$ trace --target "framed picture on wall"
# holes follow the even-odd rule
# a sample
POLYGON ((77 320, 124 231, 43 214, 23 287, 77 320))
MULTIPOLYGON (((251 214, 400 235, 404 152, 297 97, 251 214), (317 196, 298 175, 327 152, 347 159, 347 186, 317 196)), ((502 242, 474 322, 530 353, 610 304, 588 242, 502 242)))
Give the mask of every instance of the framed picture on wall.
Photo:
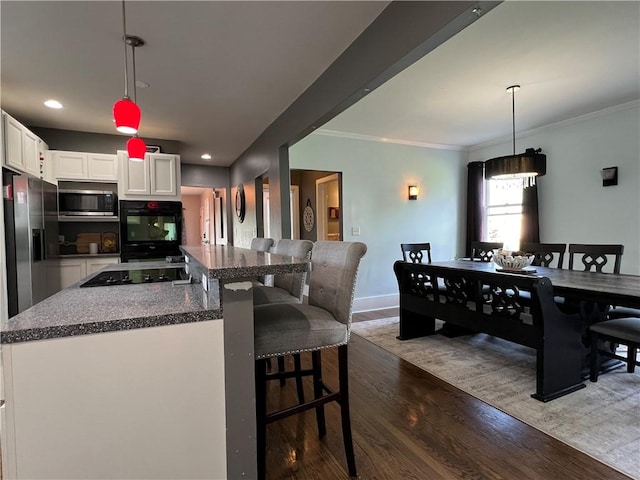
POLYGON ((329 219, 339 219, 339 207, 329 207, 329 219))

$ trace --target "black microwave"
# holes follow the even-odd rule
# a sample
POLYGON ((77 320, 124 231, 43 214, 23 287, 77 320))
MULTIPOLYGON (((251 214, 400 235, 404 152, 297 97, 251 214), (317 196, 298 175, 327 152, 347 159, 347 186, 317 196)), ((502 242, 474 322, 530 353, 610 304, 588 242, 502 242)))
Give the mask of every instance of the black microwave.
POLYGON ((117 196, 113 191, 58 189, 58 204, 59 216, 117 216, 118 212, 118 205, 117 196))

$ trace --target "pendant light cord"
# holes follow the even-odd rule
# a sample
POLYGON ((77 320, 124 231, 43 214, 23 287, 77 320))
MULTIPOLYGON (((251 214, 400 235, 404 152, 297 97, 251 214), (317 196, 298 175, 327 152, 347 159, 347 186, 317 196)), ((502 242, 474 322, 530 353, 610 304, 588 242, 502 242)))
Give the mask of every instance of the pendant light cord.
POLYGON ((512 96, 512 133, 513 141, 512 139, 513 145, 513 155, 517 154, 516 153, 515 144, 515 88, 512 88, 511 92, 512 96))
POLYGON ((127 48, 127 44, 126 40, 127 36, 126 31, 126 21, 125 4, 125 0, 122 0, 122 7, 123 29, 123 37, 122 39, 124 47, 124 83, 125 81, 124 90, 124 97, 128 99, 128 69, 127 48))

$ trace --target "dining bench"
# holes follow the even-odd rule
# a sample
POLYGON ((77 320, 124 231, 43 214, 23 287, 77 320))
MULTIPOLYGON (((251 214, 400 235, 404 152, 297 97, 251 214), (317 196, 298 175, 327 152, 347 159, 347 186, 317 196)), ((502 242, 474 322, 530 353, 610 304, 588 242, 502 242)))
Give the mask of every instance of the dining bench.
POLYGON ((466 270, 428 264, 420 264, 398 261, 393 265, 399 288, 400 314, 400 332, 399 339, 404 340, 436 333, 436 318, 474 333, 486 333, 536 350, 536 390, 531 397, 544 402, 549 401, 585 387, 582 377, 582 365, 585 349, 581 339, 583 326, 579 315, 562 313, 554 301, 553 287, 549 279, 542 276, 466 270))

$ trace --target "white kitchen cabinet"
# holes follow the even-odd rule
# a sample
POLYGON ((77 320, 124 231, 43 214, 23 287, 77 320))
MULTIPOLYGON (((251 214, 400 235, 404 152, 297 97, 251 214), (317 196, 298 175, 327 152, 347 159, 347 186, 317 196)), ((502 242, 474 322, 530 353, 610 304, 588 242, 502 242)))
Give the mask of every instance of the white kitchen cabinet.
POLYGON ((62 290, 66 288, 81 280, 87 276, 86 261, 80 258, 65 258, 60 260, 60 286, 62 290))
POLYGON ((55 167, 56 179, 61 180, 118 181, 118 163, 117 156, 113 154, 105 154, 81 152, 61 151, 53 151, 50 153, 51 161, 55 167))
POLYGON ((60 259, 60 285, 61 289, 65 289, 92 274, 98 271, 107 265, 119 263, 119 257, 97 257, 95 258, 64 258, 60 259))
POLYGON ((23 155, 24 165, 25 172, 41 178, 40 161, 40 154, 38 146, 39 138, 29 130, 23 127, 22 132, 23 155))
POLYGON ((119 263, 119 257, 101 257, 96 258, 86 258, 86 274, 87 276, 97 272, 107 265, 115 264, 119 263))
POLYGON ((158 153, 152 154, 146 154, 143 162, 129 160, 127 153, 119 150, 118 155, 122 174, 119 183, 119 199, 169 200, 181 200, 180 185, 180 159, 179 155, 158 153))
POLYGON ((185 478, 227 479, 226 447, 223 319, 209 321, 82 335, 3 345, 1 367, 5 375, 6 408, 0 408, 3 479, 81 479, 98 478, 151 480, 185 478))
POLYGON ((42 159, 41 170, 41 175, 44 180, 57 186, 57 181, 56 174, 50 153, 47 144, 43 141, 39 139, 38 145, 39 155, 42 159))
POLYGON ((19 122, 9 115, 3 112, 5 150, 3 165, 18 171, 28 173, 40 177, 40 165, 38 145, 39 139, 36 135, 25 127, 19 122))

